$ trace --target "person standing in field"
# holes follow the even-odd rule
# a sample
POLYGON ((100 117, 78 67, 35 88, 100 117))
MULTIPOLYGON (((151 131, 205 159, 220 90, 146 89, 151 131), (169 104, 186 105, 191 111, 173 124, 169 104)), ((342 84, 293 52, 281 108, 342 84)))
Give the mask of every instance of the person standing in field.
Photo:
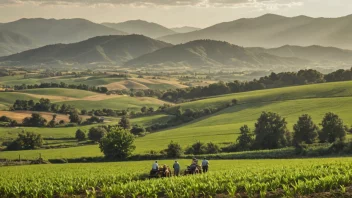
POLYGON ((208 172, 209 163, 208 159, 207 161, 205 157, 202 162, 202 168, 204 173, 208 172))
POLYGON ((154 164, 153 162, 152 169, 152 171, 157 172, 159 168, 158 162, 156 160, 154 164))
POLYGON ((175 176, 179 176, 180 170, 180 166, 178 162, 179 161, 175 161, 174 165, 173 163, 174 174, 175 176))

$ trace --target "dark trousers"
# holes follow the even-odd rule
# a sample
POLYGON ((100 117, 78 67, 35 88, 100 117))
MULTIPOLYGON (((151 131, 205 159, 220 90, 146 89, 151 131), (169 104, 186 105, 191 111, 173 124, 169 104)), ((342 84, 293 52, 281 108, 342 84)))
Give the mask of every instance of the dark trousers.
POLYGON ((174 176, 179 176, 180 170, 178 169, 174 169, 174 176))
POLYGON ((207 172, 208 172, 208 166, 202 166, 202 168, 204 173, 207 172))

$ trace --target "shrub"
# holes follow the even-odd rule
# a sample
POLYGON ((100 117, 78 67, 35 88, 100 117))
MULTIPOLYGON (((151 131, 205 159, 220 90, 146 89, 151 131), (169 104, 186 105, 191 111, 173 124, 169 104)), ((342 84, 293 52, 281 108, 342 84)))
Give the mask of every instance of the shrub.
POLYGON ((32 113, 31 117, 28 117, 24 118, 23 122, 22 122, 24 126, 30 126, 37 127, 41 127, 46 125, 47 120, 42 117, 39 113, 32 113))
POLYGON ((123 116, 120 120, 118 124, 118 126, 126 130, 131 128, 131 125, 129 119, 125 116, 123 116))
POLYGON ((253 144, 254 140, 254 135, 251 131, 249 127, 246 125, 245 125, 240 128, 240 136, 237 138, 238 146, 239 149, 244 151, 246 150, 250 150, 253 144))
POLYGON ((88 133, 88 138, 93 141, 97 142, 101 140, 101 138, 103 138, 107 132, 107 131, 104 127, 100 127, 100 126, 98 127, 94 127, 90 128, 90 129, 88 133))
POLYGON ((142 126, 136 125, 134 125, 130 131, 131 133, 135 135, 139 135, 145 132, 145 130, 142 126))
POLYGON ((167 157, 173 158, 177 158, 183 155, 183 151, 181 146, 177 143, 175 143, 172 141, 171 141, 166 150, 166 153, 167 157))
POLYGON ((85 132, 80 129, 78 129, 75 134, 75 138, 80 141, 82 141, 86 139, 86 136, 85 132))
POLYGON ((134 143, 134 136, 131 134, 125 131, 123 131, 119 128, 114 128, 108 133, 106 137, 102 138, 99 144, 99 146, 101 150, 104 154, 106 158, 117 159, 125 159, 130 156, 135 149, 136 148, 133 143, 134 143))
POLYGON ((71 112, 69 118, 71 123, 76 123, 80 124, 82 120, 78 113, 76 112, 71 112))
POLYGON ((219 146, 218 145, 211 142, 209 142, 208 144, 207 142, 206 149, 206 154, 215 154, 220 152, 221 150, 219 146))
POLYGON ((199 141, 195 143, 186 149, 185 154, 195 154, 193 155, 205 154, 206 152, 206 148, 205 144, 199 141))
POLYGON ((32 132, 28 132, 24 133, 20 133, 18 134, 18 138, 9 145, 8 144, 7 150, 27 150, 32 149, 39 148, 42 146, 43 142, 43 140, 40 134, 36 134, 32 132))

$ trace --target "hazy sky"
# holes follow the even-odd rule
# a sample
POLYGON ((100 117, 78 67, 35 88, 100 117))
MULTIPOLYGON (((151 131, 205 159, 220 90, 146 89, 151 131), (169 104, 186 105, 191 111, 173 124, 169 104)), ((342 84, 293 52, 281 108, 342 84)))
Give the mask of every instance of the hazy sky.
POLYGON ((37 17, 48 18, 84 18, 96 22, 120 22, 135 19, 140 19, 158 23, 169 27, 186 26, 206 27, 220 22, 229 21, 244 17, 255 17, 267 13, 273 13, 287 16, 306 15, 316 17, 337 17, 352 14, 352 0, 0 0, 0 22, 4 22, 13 21, 22 18, 33 18, 37 17))

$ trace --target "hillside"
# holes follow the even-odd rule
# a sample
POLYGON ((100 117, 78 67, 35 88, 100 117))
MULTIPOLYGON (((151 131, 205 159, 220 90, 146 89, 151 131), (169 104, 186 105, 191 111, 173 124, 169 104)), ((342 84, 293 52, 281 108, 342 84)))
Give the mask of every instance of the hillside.
POLYGON ((117 35, 113 36, 101 36, 92 38, 81 42, 70 44, 62 44, 50 45, 16 54, 0 58, 0 62, 5 62, 8 64, 88 64, 97 63, 118 64, 118 65, 145 54, 150 53, 161 48, 171 46, 169 44, 139 35, 132 35, 122 36, 117 35))
POLYGON ((152 53, 141 56, 126 63, 125 66, 153 66, 157 65, 164 66, 162 65, 185 66, 197 67, 204 66, 219 66, 242 67, 254 67, 265 66, 272 67, 273 65, 284 66, 289 66, 297 64, 307 64, 307 61, 296 58, 284 58, 264 53, 254 53, 242 47, 230 44, 226 42, 207 40, 198 40, 187 43, 161 49, 152 53))
POLYGON ((262 48, 246 48, 255 53, 266 53, 282 57, 296 57, 313 61, 321 63, 333 63, 331 62, 348 64, 352 63, 352 50, 345 50, 338 48, 317 46, 317 45, 305 47, 287 45, 277 48, 272 48, 268 49, 262 48))
POLYGON ((352 36, 350 33, 352 30, 352 15, 338 18, 313 18, 305 16, 287 17, 271 14, 267 14, 260 17, 254 18, 244 18, 229 22, 220 23, 210 27, 198 31, 181 34, 171 35, 160 38, 161 40, 175 44, 183 43, 194 40, 203 39, 207 39, 220 40, 247 47, 264 47, 269 48, 287 45, 309 46, 311 45, 332 46, 347 49, 352 49, 352 36))
POLYGON ((172 28, 170 29, 178 33, 186 33, 195 31, 200 30, 201 30, 201 28, 193 27, 186 26, 182 27, 178 27, 172 28))
POLYGON ((131 20, 126 22, 118 23, 104 23, 102 24, 108 27, 123 31, 130 34, 141 34, 149 37, 154 38, 160 37, 168 35, 175 34, 176 32, 158 24, 150 22, 139 20, 131 20))
POLYGON ((23 51, 28 50, 35 47, 35 46, 31 40, 31 39, 28 38, 20 34, 9 31, 4 30, 0 30, 0 57, 12 54, 23 51))
POLYGON ((24 18, 19 20, 1 25, 0 30, 5 30, 13 32, 18 33, 32 40, 33 44, 37 46, 42 46, 50 44, 63 43, 71 43, 80 41, 85 40, 92 37, 106 35, 118 35, 125 34, 124 32, 120 31, 98 24, 92 22, 84 19, 60 19, 62 20, 50 19, 37 18, 29 19, 24 18))

